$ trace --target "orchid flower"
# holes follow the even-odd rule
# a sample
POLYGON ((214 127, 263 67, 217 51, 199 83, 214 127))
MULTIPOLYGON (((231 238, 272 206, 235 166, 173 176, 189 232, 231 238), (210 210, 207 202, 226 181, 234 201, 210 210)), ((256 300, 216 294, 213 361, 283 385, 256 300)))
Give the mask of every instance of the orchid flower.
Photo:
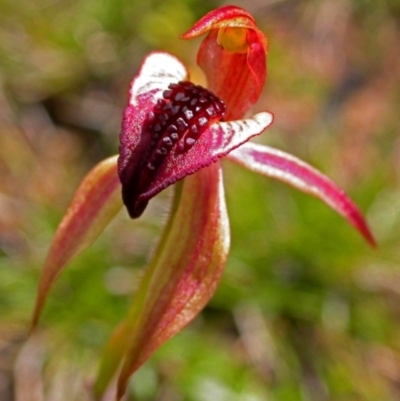
POLYGON ((209 13, 181 37, 187 40, 207 33, 201 45, 197 60, 207 79, 208 89, 191 82, 186 68, 176 57, 164 52, 153 52, 146 56, 130 87, 128 104, 123 117, 119 154, 100 163, 90 171, 78 189, 56 233, 48 254, 39 285, 33 321, 35 327, 50 288, 61 271, 70 261, 93 242, 124 204, 131 218, 139 217, 152 197, 175 182, 175 193, 168 220, 154 255, 135 294, 130 310, 107 344, 94 387, 95 396, 100 399, 110 382, 117 374, 117 400, 123 396, 129 378, 159 346, 185 327, 202 309, 212 296, 221 278, 228 254, 230 241, 229 222, 225 202, 220 159, 225 158, 257 173, 283 181, 322 200, 345 218, 374 246, 374 240, 361 213, 349 198, 328 178, 297 158, 274 148, 247 142, 251 138, 262 133, 273 121, 272 113, 264 112, 242 119, 262 93, 266 77, 267 41, 250 14, 238 7, 226 6, 209 13))

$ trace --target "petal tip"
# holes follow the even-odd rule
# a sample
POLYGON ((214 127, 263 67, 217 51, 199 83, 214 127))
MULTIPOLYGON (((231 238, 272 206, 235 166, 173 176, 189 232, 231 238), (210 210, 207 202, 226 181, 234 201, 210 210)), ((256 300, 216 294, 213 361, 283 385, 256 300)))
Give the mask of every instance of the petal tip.
POLYGON ((378 244, 373 235, 371 230, 361 214, 358 217, 354 218, 355 221, 353 225, 360 233, 367 242, 373 249, 377 249, 378 248, 378 244))

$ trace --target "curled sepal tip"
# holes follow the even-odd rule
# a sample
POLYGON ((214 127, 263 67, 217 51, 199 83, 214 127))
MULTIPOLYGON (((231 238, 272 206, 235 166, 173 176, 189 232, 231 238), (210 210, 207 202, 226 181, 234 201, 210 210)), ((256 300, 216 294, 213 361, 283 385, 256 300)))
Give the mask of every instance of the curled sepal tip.
POLYGON ((70 261, 92 243, 121 208, 122 204, 120 195, 121 187, 117 172, 117 157, 115 156, 101 162, 88 173, 75 193, 69 207, 58 228, 49 250, 41 276, 38 288, 36 303, 32 320, 32 329, 36 325, 48 293, 57 276, 70 261))
POLYGON ((239 119, 256 103, 264 87, 267 71, 266 63, 267 49, 267 41, 265 35, 258 28, 253 17, 247 11, 235 6, 225 6, 209 13, 200 20, 188 31, 181 36, 184 39, 190 39, 206 33, 209 33, 202 43, 196 60, 206 76, 209 88, 227 104, 227 119, 239 119))
POLYGON ((250 143, 246 143, 228 155, 229 159, 257 173, 280 180, 302 191, 310 194, 320 199, 345 218, 351 224, 352 224, 371 246, 376 247, 376 242, 361 212, 346 194, 334 183, 327 177, 306 163, 291 155, 276 149, 261 145, 250 143))

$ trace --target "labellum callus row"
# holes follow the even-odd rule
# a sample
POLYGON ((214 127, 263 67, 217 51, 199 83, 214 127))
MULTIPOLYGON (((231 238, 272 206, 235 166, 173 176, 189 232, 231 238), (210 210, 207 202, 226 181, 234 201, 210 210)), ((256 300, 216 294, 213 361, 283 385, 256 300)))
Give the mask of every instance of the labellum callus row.
POLYGON ((153 109, 148 113, 142 128, 142 138, 150 140, 147 148, 131 179, 131 183, 125 191, 124 201, 132 218, 141 216, 147 202, 139 208, 132 204, 147 188, 157 174, 159 168, 173 152, 176 155, 182 154, 190 150, 204 131, 213 123, 223 119, 226 109, 224 102, 217 97, 213 93, 202 87, 187 81, 182 81, 168 85, 168 90, 163 91, 163 97, 159 99, 153 109))
POLYGON ((169 85, 169 89, 163 92, 163 99, 159 99, 153 110, 148 114, 147 121, 144 126, 143 135, 151 135, 153 139, 151 145, 146 162, 146 167, 151 170, 155 170, 157 166, 161 164, 172 147, 177 146, 179 152, 184 152, 190 149, 204 130, 208 125, 223 118, 225 114, 225 104, 212 93, 200 86, 195 85, 190 82, 182 81, 178 83, 169 85))

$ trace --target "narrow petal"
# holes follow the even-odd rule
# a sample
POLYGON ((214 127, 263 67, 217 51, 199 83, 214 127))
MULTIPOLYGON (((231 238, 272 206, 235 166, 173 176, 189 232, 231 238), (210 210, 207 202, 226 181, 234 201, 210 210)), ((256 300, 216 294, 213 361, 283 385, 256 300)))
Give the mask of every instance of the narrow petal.
POLYGON ((76 192, 69 207, 58 228, 48 253, 39 283, 36 302, 32 322, 32 328, 36 325, 48 293, 57 276, 68 263, 76 256, 90 245, 104 229, 110 221, 122 207, 122 202, 120 194, 121 187, 117 172, 117 157, 115 156, 101 162, 91 170, 85 178, 76 192))
POLYGON ((162 190, 188 175, 192 174, 216 161, 254 136, 261 134, 273 121, 273 117, 270 113, 262 112, 249 119, 216 123, 210 126, 200 137, 190 150, 184 153, 180 152, 179 149, 173 148, 167 156, 165 161, 159 168, 156 174, 150 182, 147 188, 142 189, 142 192, 137 194, 137 199, 130 198, 130 201, 133 201, 137 210, 142 210, 149 200, 162 190))
POLYGON ((194 25, 191 29, 181 36, 184 39, 190 39, 209 32, 207 36, 200 47, 197 59, 199 65, 206 75, 209 88, 227 104, 227 120, 242 118, 252 105, 256 103, 263 89, 266 78, 266 66, 267 44, 265 36, 258 28, 252 16, 241 8, 233 6, 225 6, 209 13, 194 25))
POLYGON ((367 224, 361 213, 357 207, 347 196, 343 191, 339 188, 327 177, 309 165, 295 157, 279 150, 264 146, 251 143, 247 143, 229 154, 229 159, 257 173, 281 180, 302 191, 315 196, 323 201, 350 222, 363 236, 372 246, 376 246, 375 241, 367 224))
POLYGON ((219 164, 214 164, 185 179, 171 219, 153 260, 146 273, 135 296, 134 301, 126 322, 126 329, 129 334, 129 344, 118 382, 118 399, 120 399, 125 391, 129 376, 162 344, 185 327, 201 310, 212 296, 219 281, 225 265, 230 241, 229 226, 225 203, 221 172, 219 164))

